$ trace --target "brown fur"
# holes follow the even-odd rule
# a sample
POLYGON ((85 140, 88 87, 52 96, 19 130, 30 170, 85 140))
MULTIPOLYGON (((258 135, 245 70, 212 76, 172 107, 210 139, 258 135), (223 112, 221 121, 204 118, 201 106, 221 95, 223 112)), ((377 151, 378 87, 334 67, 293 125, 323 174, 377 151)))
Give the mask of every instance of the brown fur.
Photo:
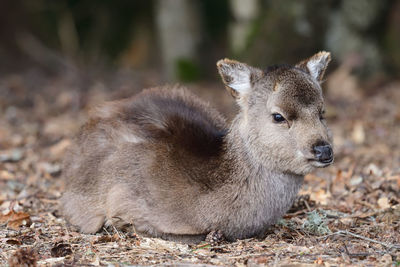
POLYGON ((71 223, 79 226, 83 232, 94 233, 106 223, 118 226, 132 224, 139 233, 186 242, 201 241, 210 231, 219 230, 230 240, 260 235, 289 209, 303 180, 303 175, 319 165, 312 160, 312 146, 322 140, 329 142, 330 136, 325 124, 319 120, 319 114, 323 106, 322 93, 318 82, 301 67, 281 67, 265 72, 236 61, 225 60, 218 63, 218 68, 228 89, 237 100, 242 109, 229 127, 218 112, 182 88, 157 88, 146 90, 134 97, 109 103, 93 112, 89 121, 82 129, 65 160, 64 171, 67 187, 61 200, 63 212, 71 223), (274 124, 270 116, 277 109, 288 118, 287 124, 274 124))

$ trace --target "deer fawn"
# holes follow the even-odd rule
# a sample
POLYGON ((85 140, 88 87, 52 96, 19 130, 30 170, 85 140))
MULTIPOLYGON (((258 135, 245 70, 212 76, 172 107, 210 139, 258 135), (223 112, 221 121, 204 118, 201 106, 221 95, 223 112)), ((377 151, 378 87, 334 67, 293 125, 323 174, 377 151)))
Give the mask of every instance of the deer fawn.
POLYGON ((81 131, 66 158, 63 170, 67 185, 66 190, 61 200, 63 213, 72 224, 79 226, 82 232, 95 233, 105 224, 112 224, 118 227, 131 224, 136 231, 145 235, 186 242, 201 241, 210 231, 221 231, 228 241, 262 235, 268 226, 275 223, 291 206, 303 181, 303 176, 316 168, 325 167, 334 162, 330 134, 323 117, 324 105, 320 83, 330 60, 329 52, 320 52, 294 66, 287 65, 271 67, 264 71, 233 60, 225 59, 217 63, 218 70, 226 87, 240 106, 240 111, 229 127, 218 112, 182 88, 157 88, 145 90, 132 98, 111 102, 96 110, 81 131))

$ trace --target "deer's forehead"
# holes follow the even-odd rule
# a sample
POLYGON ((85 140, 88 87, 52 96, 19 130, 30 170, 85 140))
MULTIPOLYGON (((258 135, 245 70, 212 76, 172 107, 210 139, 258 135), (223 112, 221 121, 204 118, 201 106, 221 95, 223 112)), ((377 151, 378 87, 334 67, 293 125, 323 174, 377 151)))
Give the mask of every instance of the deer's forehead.
POLYGON ((300 78, 296 75, 290 79, 288 79, 277 81, 275 95, 276 93, 274 104, 280 108, 290 119, 295 119, 307 113, 312 112, 318 112, 322 108, 323 102, 322 93, 321 89, 318 84, 307 77, 300 78))
POLYGON ((275 85, 277 97, 277 101, 282 105, 304 107, 309 107, 316 106, 320 105, 323 100, 322 97, 322 93, 321 89, 317 83, 310 78, 305 75, 300 74, 296 74, 289 78, 277 80, 275 85))

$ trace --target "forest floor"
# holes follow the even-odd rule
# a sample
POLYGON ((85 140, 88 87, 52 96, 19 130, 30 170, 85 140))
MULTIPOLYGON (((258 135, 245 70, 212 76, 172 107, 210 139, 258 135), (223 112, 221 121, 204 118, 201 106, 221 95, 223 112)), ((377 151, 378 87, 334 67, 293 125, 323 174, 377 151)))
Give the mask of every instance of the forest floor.
MULTIPOLYGON (((97 80, 88 75, 84 78, 72 71, 57 75, 46 75, 31 71, 0 77, 0 265, 19 266, 23 264, 43 266, 66 265, 72 266, 139 265, 209 266, 214 265, 237 266, 336 266, 341 265, 400 266, 400 82, 392 82, 380 85, 361 94, 355 79, 338 70, 327 78, 327 121, 334 134, 335 165, 307 175, 300 194, 305 196, 279 223, 270 228, 265 239, 248 239, 235 242, 203 243, 196 245, 186 245, 109 229, 94 235, 81 234, 61 217, 57 204, 63 190, 61 178, 63 155, 79 128, 87 118, 88 108, 105 100, 127 96, 158 82, 149 75, 136 79, 123 72, 97 80)), ((194 92, 215 105, 230 119, 234 113, 234 104, 220 83, 188 86, 194 92)))

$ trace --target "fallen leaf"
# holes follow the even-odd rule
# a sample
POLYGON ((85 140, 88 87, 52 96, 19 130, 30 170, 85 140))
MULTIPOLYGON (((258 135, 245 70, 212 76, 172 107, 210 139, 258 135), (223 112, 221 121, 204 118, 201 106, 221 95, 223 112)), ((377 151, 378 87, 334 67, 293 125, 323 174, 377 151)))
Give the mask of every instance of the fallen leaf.
POLYGON ((15 267, 19 266, 32 267, 37 266, 37 264, 38 256, 36 251, 30 248, 22 248, 18 250, 9 258, 9 262, 8 262, 10 267, 15 267))
POLYGON ((386 209, 391 207, 390 202, 389 204, 389 199, 386 197, 383 197, 379 198, 377 202, 380 209, 386 209))
POLYGON ((377 176, 381 176, 383 173, 383 171, 376 165, 372 163, 370 164, 365 168, 365 172, 368 174, 377 176))
POLYGON ((13 209, 6 214, 4 215, 0 215, 0 223, 5 223, 7 224, 7 228, 15 230, 17 230, 22 226, 29 226, 31 223, 30 216, 28 213, 22 212, 15 212, 13 209))
POLYGON ((353 129, 352 133, 352 137, 353 141, 357 144, 361 144, 365 142, 365 137, 366 139, 365 132, 362 122, 356 122, 353 129))
POLYGON ((8 244, 13 245, 22 245, 22 242, 20 240, 14 239, 9 239, 5 242, 8 244))
POLYGON ((387 224, 391 224, 396 221, 399 221, 400 219, 400 205, 399 205, 392 207, 389 209, 384 210, 386 211, 380 212, 379 216, 377 216, 377 221, 384 222, 387 224))
POLYGON ((349 182, 350 186, 356 186, 362 183, 363 182, 363 178, 360 176, 354 176, 356 177, 351 178, 349 182))
POLYGON ((379 262, 383 265, 381 266, 391 266, 392 264, 392 256, 389 254, 385 254, 380 258, 379 262))
POLYGON ((350 217, 343 217, 345 218, 341 218, 339 219, 341 223, 343 223, 345 225, 350 226, 354 223, 354 219, 350 217))
POLYGON ((1 172, 0 170, 0 179, 7 180, 13 180, 15 177, 15 175, 10 172, 6 170, 2 170, 1 172))
POLYGON ((51 250, 51 256, 54 257, 64 257, 73 253, 72 250, 71 245, 66 243, 56 243, 52 249, 51 250))
POLYGON ((376 212, 374 211, 370 212, 357 212, 356 214, 352 215, 351 216, 351 217, 356 218, 364 219, 367 218, 372 217, 376 215, 376 212))
POLYGON ((94 244, 103 243, 114 242, 119 240, 120 239, 118 235, 116 235, 116 234, 112 236, 106 235, 98 237, 96 241, 95 240, 94 244))
POLYGON ((265 264, 268 263, 269 259, 270 261, 270 257, 264 256, 257 256, 259 257, 255 257, 250 260, 252 262, 259 265, 261 264, 265 264))
POLYGON ((319 265, 323 265, 324 263, 323 259, 320 257, 318 257, 314 262, 314 263, 319 265))
POLYGON ((310 198, 318 203, 320 203, 322 205, 326 205, 328 202, 328 200, 331 196, 330 192, 325 191, 327 190, 321 189, 316 192, 314 192, 310 194, 310 198))

